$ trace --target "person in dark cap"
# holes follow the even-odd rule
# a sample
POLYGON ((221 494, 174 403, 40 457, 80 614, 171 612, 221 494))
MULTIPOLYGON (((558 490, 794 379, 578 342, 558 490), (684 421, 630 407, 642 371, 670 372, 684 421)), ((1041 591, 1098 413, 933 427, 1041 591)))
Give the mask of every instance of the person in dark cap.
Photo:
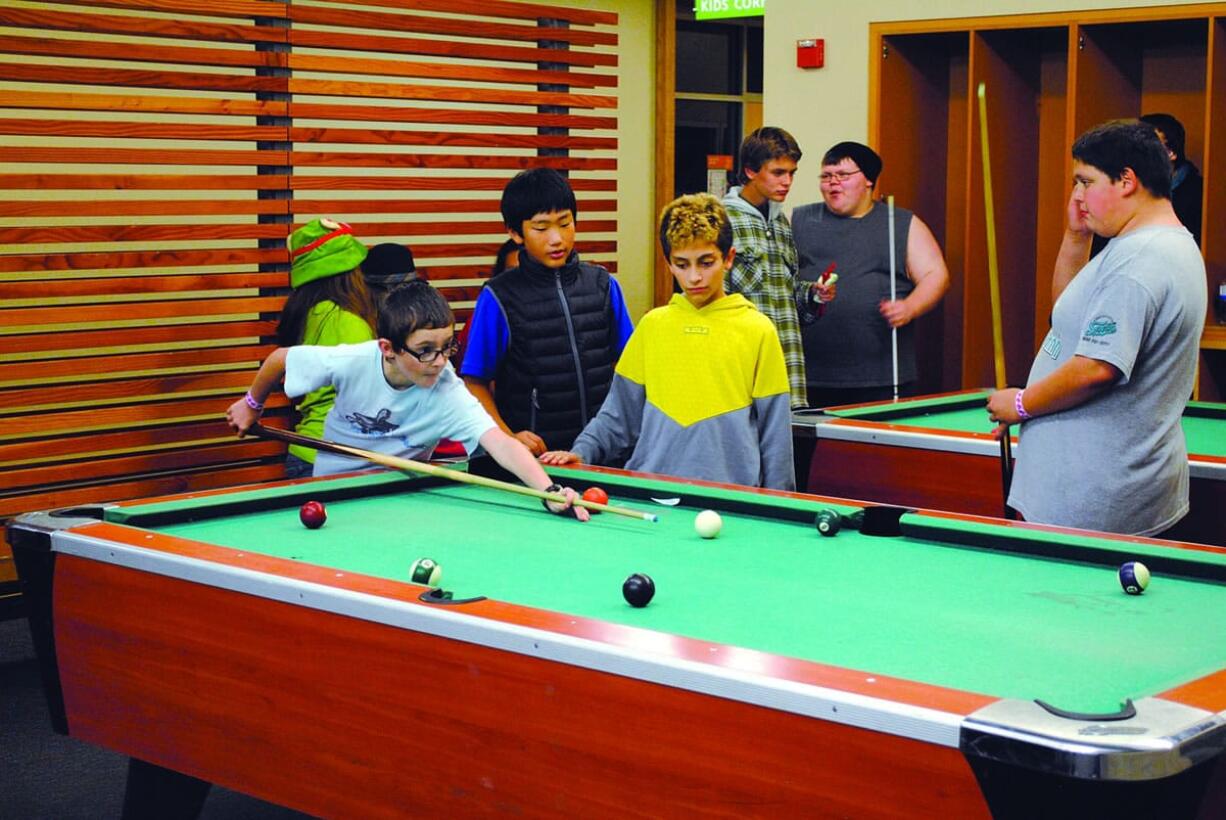
POLYGON ((1178 119, 1167 113, 1151 113, 1139 117, 1140 121, 1149 124, 1156 130, 1172 164, 1171 201, 1176 214, 1181 222, 1192 234, 1197 244, 1201 244, 1203 180, 1198 168, 1185 155, 1186 135, 1184 127, 1178 119))
POLYGON ((936 307, 949 287, 950 277, 940 248, 927 224, 905 208, 893 208, 894 248, 890 250, 890 208, 875 199, 875 189, 884 164, 873 148, 851 141, 835 144, 823 157, 819 181, 824 202, 797 207, 792 218, 801 281, 815 281, 831 272, 838 275, 839 298, 826 306, 822 321, 806 324, 802 330, 810 405, 818 407, 891 399, 895 386, 892 329, 897 329, 898 395, 914 394, 917 377, 912 321, 936 307), (891 299, 891 254, 896 278, 891 299))
POLYGON ((393 287, 418 277, 411 250, 406 246, 396 243, 381 243, 370 248, 366 258, 361 265, 362 275, 377 304, 393 287))

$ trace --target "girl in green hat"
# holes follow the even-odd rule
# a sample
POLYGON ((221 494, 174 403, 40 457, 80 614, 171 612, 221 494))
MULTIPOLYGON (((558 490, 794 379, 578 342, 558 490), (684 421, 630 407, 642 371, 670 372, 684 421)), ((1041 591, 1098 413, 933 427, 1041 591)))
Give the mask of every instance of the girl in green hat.
MULTIPOLYGON (((278 344, 283 347, 303 344, 328 346, 363 342, 374 339, 375 307, 359 268, 367 254, 367 247, 354 237, 349 225, 323 218, 314 220, 291 234, 289 244, 292 263, 290 279, 293 290, 282 310, 277 336, 278 344)), ((324 420, 335 399, 335 388, 325 387, 305 395, 297 405, 299 420, 295 428, 298 433, 315 438, 322 437, 324 420)), ((286 463, 286 476, 290 478, 311 476, 316 453, 314 449, 291 445, 286 463)))

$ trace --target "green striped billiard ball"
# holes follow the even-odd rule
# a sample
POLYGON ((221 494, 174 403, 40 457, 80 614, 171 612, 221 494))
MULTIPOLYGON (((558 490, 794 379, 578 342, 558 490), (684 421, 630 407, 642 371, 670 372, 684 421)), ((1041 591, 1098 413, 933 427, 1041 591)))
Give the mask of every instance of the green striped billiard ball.
POLYGON ((410 578, 412 582, 433 587, 437 587, 441 581, 442 573, 442 566, 431 558, 420 558, 411 564, 410 578))
POLYGON ((821 535, 829 537, 837 534, 841 527, 841 516, 837 511, 829 509, 822 509, 817 513, 815 521, 815 526, 817 530, 821 535))

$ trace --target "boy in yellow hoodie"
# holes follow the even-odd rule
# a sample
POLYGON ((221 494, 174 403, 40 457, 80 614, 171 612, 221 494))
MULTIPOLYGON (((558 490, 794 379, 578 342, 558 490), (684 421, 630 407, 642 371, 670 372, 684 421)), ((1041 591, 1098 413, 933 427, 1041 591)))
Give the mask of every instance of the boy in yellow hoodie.
POLYGON ((647 313, 634 331, 619 360, 610 392, 597 416, 581 432, 570 451, 549 451, 539 458, 545 464, 615 463, 628 454, 627 469, 699 479, 789 490, 796 488, 792 455, 788 375, 776 327, 741 294, 726 295, 723 281, 735 258, 730 221, 720 201, 707 193, 674 199, 662 212, 659 232, 662 249, 681 291, 665 306, 647 313))

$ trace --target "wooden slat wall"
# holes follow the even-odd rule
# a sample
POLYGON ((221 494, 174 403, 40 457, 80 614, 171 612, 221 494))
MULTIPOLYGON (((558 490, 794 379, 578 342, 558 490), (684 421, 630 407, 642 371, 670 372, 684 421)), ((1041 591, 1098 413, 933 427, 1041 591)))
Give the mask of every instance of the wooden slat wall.
MULTIPOLYGON (((282 474, 280 444, 233 439, 220 417, 272 347, 277 314, 289 289, 285 239, 295 227, 321 214, 348 221, 367 242, 409 243, 420 267, 446 293, 463 323, 505 233, 497 208, 501 187, 518 170, 543 164, 567 171, 580 199, 580 252, 616 270, 617 15, 504 0, 85 0, 6 0, 0 8, 0 522, 22 511, 277 478, 282 474)), ((268 423, 289 424, 287 401, 277 397, 268 423)))

